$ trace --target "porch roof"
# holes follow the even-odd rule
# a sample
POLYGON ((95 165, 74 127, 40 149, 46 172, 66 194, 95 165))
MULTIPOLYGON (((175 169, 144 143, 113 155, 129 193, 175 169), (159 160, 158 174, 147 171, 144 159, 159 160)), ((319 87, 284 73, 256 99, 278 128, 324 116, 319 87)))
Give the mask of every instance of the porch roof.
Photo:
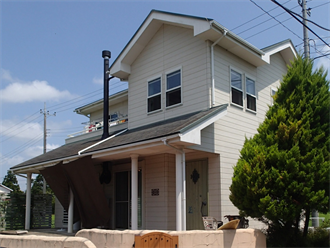
MULTIPOLYGON (((113 137, 101 143, 101 137, 96 137, 67 144, 19 164, 11 168, 11 170, 17 173, 24 173, 26 172, 40 170, 46 167, 52 166, 60 162, 67 163, 73 160, 89 155, 91 155, 113 149, 120 149, 124 147, 137 146, 145 142, 163 138, 173 138, 184 137, 182 142, 189 146, 189 138, 183 136, 186 135, 191 135, 192 131, 196 130, 199 131, 214 122, 226 113, 227 103, 207 110, 199 111, 168 119, 129 130, 110 133, 110 137, 113 136, 113 137)), ((191 142, 190 145, 197 144, 199 142, 191 142)))

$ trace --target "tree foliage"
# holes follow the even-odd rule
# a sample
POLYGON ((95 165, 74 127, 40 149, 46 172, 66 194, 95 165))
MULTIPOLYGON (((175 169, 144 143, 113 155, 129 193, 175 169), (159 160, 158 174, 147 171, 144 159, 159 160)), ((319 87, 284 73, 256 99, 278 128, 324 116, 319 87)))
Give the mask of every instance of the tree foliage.
POLYGON ((240 157, 235 167, 232 181, 230 199, 243 215, 259 218, 265 218, 280 226, 291 228, 293 224, 297 227, 302 217, 301 213, 305 213, 308 226, 309 214, 312 209, 327 213, 329 209, 329 180, 330 156, 329 147, 330 143, 329 122, 330 100, 329 83, 326 79, 327 73, 321 68, 314 71, 312 61, 298 56, 292 63, 279 88, 274 97, 274 104, 269 108, 264 121, 258 128, 258 133, 252 138, 246 140, 241 151, 240 157))
MULTIPOLYGON (((40 174, 38 174, 36 178, 36 179, 33 180, 33 183, 31 189, 32 194, 43 194, 43 176, 40 174)), ((46 184, 46 193, 49 194, 53 194, 53 193, 48 184, 46 184)))
POLYGON ((2 184, 3 185, 13 190, 13 193, 23 193, 20 189, 20 187, 17 180, 16 176, 12 171, 8 170, 7 173, 7 175, 5 176, 3 181, 2 184))

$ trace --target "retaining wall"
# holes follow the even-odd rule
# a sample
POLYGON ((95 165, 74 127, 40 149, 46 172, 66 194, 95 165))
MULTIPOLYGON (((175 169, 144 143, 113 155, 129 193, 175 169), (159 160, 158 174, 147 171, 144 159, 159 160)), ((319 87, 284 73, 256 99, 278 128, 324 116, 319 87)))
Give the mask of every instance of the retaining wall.
POLYGON ((135 235, 143 235, 152 232, 163 232, 171 235, 175 235, 179 237, 179 248, 228 248, 266 248, 266 239, 264 234, 260 230, 252 229, 221 230, 211 231, 198 230, 188 231, 170 231, 148 230, 139 231, 125 230, 123 231, 111 230, 89 229, 79 230, 75 237, 83 237, 91 241, 98 248, 131 248, 133 247, 135 235))
POLYGON ((89 240, 85 238, 79 237, 66 237, 62 236, 58 237, 47 236, 31 235, 0 235, 0 248, 46 248, 50 247, 55 248, 96 248, 96 246, 89 240))

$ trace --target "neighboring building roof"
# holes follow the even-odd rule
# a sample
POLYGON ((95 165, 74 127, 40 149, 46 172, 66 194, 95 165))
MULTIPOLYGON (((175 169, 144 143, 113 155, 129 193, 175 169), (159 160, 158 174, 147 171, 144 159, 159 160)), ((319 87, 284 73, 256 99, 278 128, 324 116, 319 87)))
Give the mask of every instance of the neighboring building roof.
MULTIPOLYGON (((93 147, 91 147, 101 141, 100 137, 75 142, 67 144, 24 162, 11 168, 13 171, 32 166, 37 170, 45 167, 54 165, 62 161, 66 162, 88 155, 92 155, 97 152, 102 152, 111 149, 119 149, 125 146, 129 146, 138 145, 142 142, 150 141, 161 138, 177 136, 181 136, 183 141, 189 143, 189 139, 185 139, 185 134, 189 134, 193 130, 200 130, 208 125, 209 125, 226 113, 227 103, 210 109, 196 112, 165 120, 154 123, 129 130, 115 137, 93 147), (80 156, 78 155, 78 151, 83 151, 80 156)), ((115 133, 111 133, 110 136, 115 135, 115 133)))
POLYGON ((1 192, 8 193, 12 192, 13 190, 9 188, 4 185, 0 184, 0 194, 1 192))
MULTIPOLYGON (((91 112, 103 109, 103 98, 82 106, 75 109, 74 112, 80 114, 88 116, 91 112)), ((128 97, 128 89, 125 89, 109 96, 109 104, 113 105, 126 99, 127 101, 128 97)))
MULTIPOLYGON (((216 41, 223 36, 217 44, 232 53, 256 66, 260 66, 269 63, 269 56, 275 52, 268 49, 266 51, 259 49, 226 28, 214 20, 209 18, 199 17, 174 13, 155 10, 152 10, 116 59, 110 67, 110 75, 126 80, 130 74, 131 65, 140 53, 145 47, 154 35, 163 24, 168 24, 192 29, 194 36, 199 37, 204 40, 216 41)), ((293 50, 286 50, 288 53, 285 57, 295 56, 294 47, 293 50)))

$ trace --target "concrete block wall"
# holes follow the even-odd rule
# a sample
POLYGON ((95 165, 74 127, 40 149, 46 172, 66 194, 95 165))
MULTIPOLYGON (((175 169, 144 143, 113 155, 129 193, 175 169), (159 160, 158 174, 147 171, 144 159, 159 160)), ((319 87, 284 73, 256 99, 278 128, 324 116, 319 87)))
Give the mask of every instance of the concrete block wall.
POLYGON ((30 235, 0 235, 0 247, 3 248, 44 248, 48 247, 57 248, 96 248, 96 246, 89 240, 85 238, 79 237, 67 237, 63 236, 55 237, 48 236, 30 235))
MULTIPOLYGON (((266 239, 264 234, 260 230, 252 229, 237 229, 235 230, 230 230, 208 231, 201 230, 185 231, 160 231, 170 235, 179 237, 179 248, 195 248, 193 247, 203 248, 266 248, 266 239)), ((127 230, 122 231, 112 230, 85 229, 79 231, 76 235, 76 237, 83 237, 92 241, 93 244, 98 248, 132 248, 134 243, 135 235, 143 235, 152 232, 161 232, 158 230, 135 230, 137 231, 127 230)))

